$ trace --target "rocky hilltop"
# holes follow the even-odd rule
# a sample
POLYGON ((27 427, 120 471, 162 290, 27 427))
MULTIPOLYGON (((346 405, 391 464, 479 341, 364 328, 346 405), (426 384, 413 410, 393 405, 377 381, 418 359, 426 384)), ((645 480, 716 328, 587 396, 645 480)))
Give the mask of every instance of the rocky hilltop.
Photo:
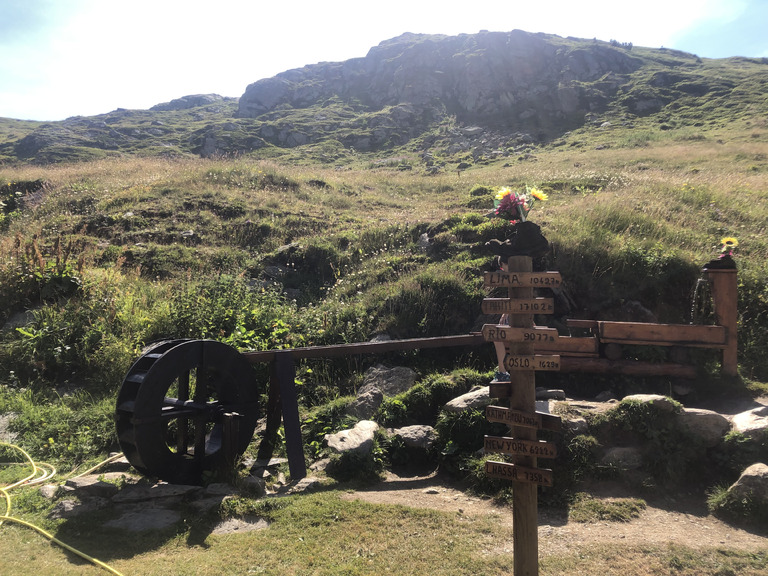
POLYGON ((643 65, 643 61, 624 50, 602 42, 580 42, 573 45, 561 44, 556 37, 517 31, 509 32, 483 32, 471 35, 448 36, 407 34, 386 41, 371 49, 365 57, 338 63, 320 63, 289 71, 250 84, 239 101, 238 117, 257 118, 272 111, 289 108, 306 108, 336 99, 357 104, 372 112, 400 106, 400 111, 390 113, 396 123, 398 116, 417 122, 453 115, 461 122, 512 130, 532 131, 552 135, 582 124, 587 113, 604 111, 631 74, 643 65))
POLYGON ((186 96, 143 110, 119 110, 94 117, 74 117, 60 122, 42 123, 0 119, 0 161, 61 162, 128 153, 175 155, 285 154, 288 149, 302 147, 303 157, 326 163, 348 160, 350 152, 400 153, 403 147, 444 157, 470 154, 475 160, 490 153, 508 155, 533 144, 555 143, 571 131, 610 123, 631 128, 640 123, 652 131, 692 127, 703 130, 741 119, 747 121, 768 112, 764 95, 768 90, 768 59, 740 58, 704 61, 695 55, 667 49, 640 48, 617 43, 514 31, 456 35, 404 34, 373 47, 365 57, 339 62, 321 62, 251 83, 239 100, 210 94, 186 96))

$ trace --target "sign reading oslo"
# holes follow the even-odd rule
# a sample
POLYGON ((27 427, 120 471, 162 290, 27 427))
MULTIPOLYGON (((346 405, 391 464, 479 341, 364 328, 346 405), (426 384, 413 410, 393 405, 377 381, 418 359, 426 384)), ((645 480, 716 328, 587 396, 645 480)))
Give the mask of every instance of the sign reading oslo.
POLYGON ((560 371, 560 355, 517 355, 507 354, 504 359, 504 366, 508 372, 524 370, 545 371, 560 371))

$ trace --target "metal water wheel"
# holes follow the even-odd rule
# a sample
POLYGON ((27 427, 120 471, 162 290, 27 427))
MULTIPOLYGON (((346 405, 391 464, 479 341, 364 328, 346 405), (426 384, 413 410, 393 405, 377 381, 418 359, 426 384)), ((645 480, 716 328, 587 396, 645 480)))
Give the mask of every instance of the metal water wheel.
POLYGON ((252 439, 258 416, 258 389, 253 368, 243 356, 227 345, 210 340, 168 340, 151 345, 132 366, 124 379, 117 398, 116 425, 119 444, 129 462, 140 472, 173 483, 202 484, 205 474, 231 465, 245 450, 252 439))

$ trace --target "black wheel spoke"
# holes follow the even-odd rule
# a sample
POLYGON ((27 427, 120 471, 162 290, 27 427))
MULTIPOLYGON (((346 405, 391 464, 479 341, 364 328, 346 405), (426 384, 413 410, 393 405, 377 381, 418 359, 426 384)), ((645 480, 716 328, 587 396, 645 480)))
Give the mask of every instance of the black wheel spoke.
MULTIPOLYGON (((185 454, 188 441, 189 427, 188 419, 182 416, 177 424, 177 452, 185 454)), ((178 400, 185 401, 189 399, 189 387, 190 375, 189 371, 185 371, 178 377, 178 400)))

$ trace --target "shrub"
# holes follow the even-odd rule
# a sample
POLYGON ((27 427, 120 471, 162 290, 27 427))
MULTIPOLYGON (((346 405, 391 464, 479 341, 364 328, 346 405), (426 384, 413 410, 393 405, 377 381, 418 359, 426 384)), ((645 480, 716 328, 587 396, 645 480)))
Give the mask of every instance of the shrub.
POLYGON ((445 266, 432 266, 426 270, 407 276, 391 287, 382 307, 381 314, 380 329, 400 338, 446 335, 466 333, 471 327, 477 314, 482 295, 479 289, 463 275, 445 266))
POLYGON ((416 423, 423 424, 434 424, 442 407, 451 400, 467 392, 473 385, 484 384, 487 378, 474 370, 466 369, 456 371, 446 376, 434 375, 417 384, 407 391, 394 398, 384 400, 376 415, 376 421, 386 426, 399 426, 416 423))
POLYGON ((83 463, 114 448, 116 444, 113 413, 114 409, 114 401, 111 396, 98 400, 81 391, 69 396, 61 398, 55 403, 51 403, 50 398, 27 392, 16 398, 12 410, 18 414, 11 424, 9 429, 18 435, 18 443, 28 448, 31 455, 37 458, 71 466, 83 463))
POLYGON ((704 454, 704 448, 682 425, 675 413, 681 410, 681 405, 675 402, 675 411, 664 410, 652 402, 639 402, 632 400, 624 400, 615 408, 591 418, 590 426, 599 440, 615 442, 624 438, 625 442, 642 446, 643 469, 647 472, 649 481, 664 484, 676 484, 685 480, 694 481, 702 479, 694 465, 704 454))
POLYGON ((326 449, 324 439, 327 434, 332 434, 350 427, 354 425, 355 419, 347 414, 346 409, 352 399, 349 397, 343 397, 316 409, 302 419, 301 427, 305 448, 311 458, 316 459, 324 455, 326 449))

